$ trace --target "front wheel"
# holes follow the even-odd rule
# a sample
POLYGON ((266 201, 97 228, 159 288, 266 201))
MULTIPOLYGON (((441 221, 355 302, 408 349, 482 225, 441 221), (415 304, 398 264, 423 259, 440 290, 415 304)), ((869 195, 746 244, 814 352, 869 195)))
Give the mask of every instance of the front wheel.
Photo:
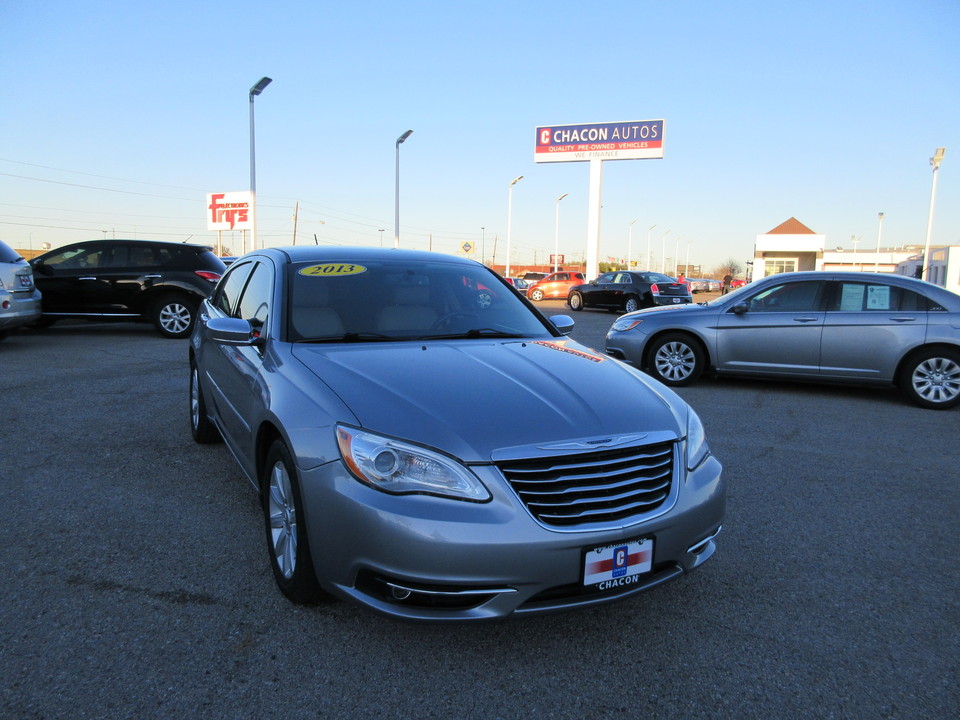
POLYGON ((912 357, 902 368, 899 379, 901 390, 910 401, 922 407, 933 409, 949 409, 960 403, 960 353, 949 349, 935 349, 924 351, 912 357))
POLYGON ((573 311, 581 311, 583 308, 583 302, 581 294, 576 291, 569 296, 568 300, 568 304, 573 311))
POLYGON ((304 520, 303 507, 296 467, 288 449, 282 440, 276 440, 269 450, 261 479, 261 497, 270 562, 277 585, 286 597, 297 604, 314 604, 326 596, 316 578, 304 520))
POLYGON ((704 354, 698 343, 685 334, 670 334, 662 337, 655 341, 650 350, 648 365, 648 372, 658 380, 669 386, 685 386, 697 380, 703 372, 705 365, 704 354))
POLYGON ((535 302, 538 302, 544 299, 544 295, 543 291, 539 289, 534 289, 529 295, 530 299, 535 302))
POLYGON ((194 361, 191 361, 191 366, 189 382, 190 420, 192 437, 198 444, 207 444, 220 441, 221 437, 217 428, 209 419, 199 381, 199 372, 194 361))
POLYGON ((199 304, 196 300, 182 296, 168 296, 160 299, 153 307, 152 320, 159 333, 165 337, 176 339, 181 339, 189 336, 193 328, 199 304))

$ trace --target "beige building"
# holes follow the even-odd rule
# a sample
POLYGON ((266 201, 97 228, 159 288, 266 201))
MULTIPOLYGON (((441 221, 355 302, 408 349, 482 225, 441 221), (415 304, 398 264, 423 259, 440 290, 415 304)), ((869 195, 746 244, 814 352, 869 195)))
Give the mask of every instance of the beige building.
MULTIPOLYGON (((900 248, 860 249, 827 248, 826 236, 815 232, 793 217, 765 234, 756 236, 753 266, 753 280, 779 273, 809 270, 877 272, 916 276, 923 259, 923 247, 915 245, 900 248)), ((960 246, 931 248, 929 281, 960 294, 960 246)))

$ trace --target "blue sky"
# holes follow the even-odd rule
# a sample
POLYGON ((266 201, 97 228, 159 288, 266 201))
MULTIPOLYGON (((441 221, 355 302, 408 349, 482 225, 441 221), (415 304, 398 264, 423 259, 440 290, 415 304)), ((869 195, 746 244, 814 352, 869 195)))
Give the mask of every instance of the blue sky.
POLYGON ((929 158, 937 147, 947 147, 937 186, 933 243, 960 244, 960 1, 948 0, 802 2, 526 2, 448 3, 330 2, 34 2, 7 0, 0 4, 0 61, 6 71, 0 115, 0 239, 23 249, 112 236, 215 242, 215 234, 206 230, 205 193, 249 188, 248 89, 264 74, 274 81, 256 101, 257 180, 260 238, 268 245, 291 244, 295 203, 299 201, 298 241, 354 245, 393 243, 395 139, 408 128, 415 131, 401 148, 401 245, 454 253, 467 240, 504 263, 509 182, 523 174, 513 192, 512 265, 546 260, 555 243, 557 196, 569 193, 560 205, 560 251, 573 259, 586 250, 589 173, 587 163, 534 163, 534 129, 542 125, 665 119, 664 159, 605 162, 600 257, 625 257, 632 220, 634 257, 645 253, 649 225, 657 262, 666 229, 667 256, 711 268, 728 259, 750 259, 755 238, 793 216, 827 238, 827 246, 876 248, 879 212, 884 212, 883 246, 924 243, 932 182, 929 158))

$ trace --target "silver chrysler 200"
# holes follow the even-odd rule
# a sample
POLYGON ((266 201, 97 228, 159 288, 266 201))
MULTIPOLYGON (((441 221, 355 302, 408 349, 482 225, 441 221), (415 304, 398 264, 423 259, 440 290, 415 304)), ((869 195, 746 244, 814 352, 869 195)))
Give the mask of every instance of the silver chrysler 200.
POLYGON ((633 368, 568 339, 573 320, 563 316, 547 319, 496 274, 476 262, 433 253, 365 248, 293 247, 250 253, 234 261, 201 311, 189 346, 191 430, 198 443, 223 440, 261 496, 269 559, 280 590, 294 602, 313 603, 333 594, 394 617, 432 621, 485 619, 590 606, 633 595, 697 568, 713 555, 725 510, 725 484, 695 411, 669 389, 633 368), (525 407, 522 419, 510 408, 525 407))
POLYGON ((642 310, 621 316, 613 324, 606 337, 606 353, 645 369, 666 385, 681 386, 694 382, 707 369, 719 374, 854 384, 897 385, 908 399, 921 407, 944 410, 960 405, 960 296, 934 284, 900 276, 865 272, 808 271, 783 273, 766 277, 708 303, 642 310))

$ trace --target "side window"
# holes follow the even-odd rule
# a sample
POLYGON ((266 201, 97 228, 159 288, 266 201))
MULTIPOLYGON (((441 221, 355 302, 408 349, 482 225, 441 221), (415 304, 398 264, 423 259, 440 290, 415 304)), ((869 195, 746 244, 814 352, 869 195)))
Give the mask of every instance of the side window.
POLYGON ((263 327, 267 320, 272 297, 272 274, 265 263, 256 263, 241 297, 236 311, 234 315, 239 318, 249 320, 256 327, 263 327))
POLYGON ((917 293, 894 286, 876 283, 856 283, 844 282, 839 285, 829 309, 833 311, 850 312, 892 311, 925 312, 927 308, 927 300, 917 293))
POLYGON ((101 267, 109 250, 97 247, 80 246, 82 247, 69 249, 50 257, 44 264, 52 268, 65 270, 88 269, 95 269, 101 267))
POLYGON ((631 284, 632 280, 631 276, 627 273, 618 273, 616 281, 619 284, 631 284))
POLYGON ((615 280, 615 273, 604 273, 599 276, 597 280, 598 283, 613 283, 615 280))
POLYGON ((566 281, 570 279, 570 277, 568 273, 558 273, 553 279, 557 281, 566 281))
POLYGON ((823 283, 818 281, 810 282, 796 282, 780 284, 755 295, 749 302, 751 312, 798 312, 815 311, 820 308, 820 293, 823 283))
POLYGON ((229 316, 233 309, 253 266, 253 262, 244 262, 231 267, 218 285, 212 301, 214 306, 229 316))

